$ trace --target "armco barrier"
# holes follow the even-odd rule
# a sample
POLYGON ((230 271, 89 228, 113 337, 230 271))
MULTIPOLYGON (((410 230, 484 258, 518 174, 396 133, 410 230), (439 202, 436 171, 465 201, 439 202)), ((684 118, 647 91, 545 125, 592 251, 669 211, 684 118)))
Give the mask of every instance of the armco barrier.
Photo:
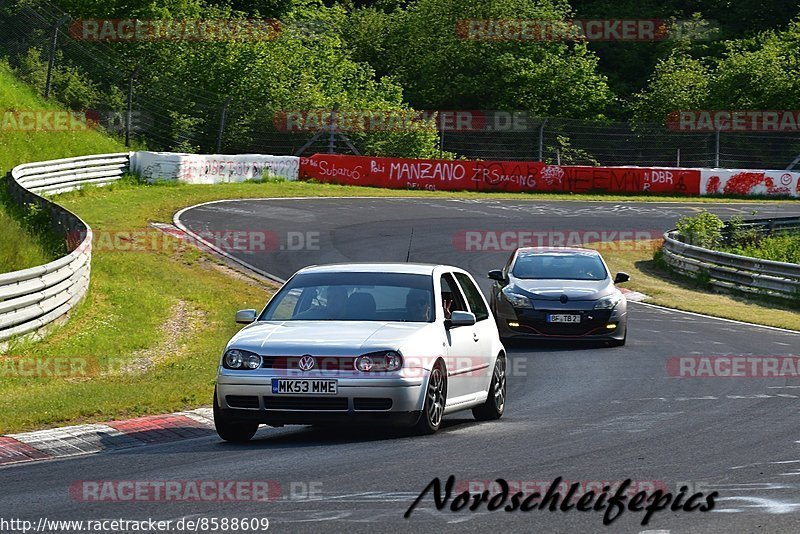
MULTIPOLYGON (((704 272, 708 274, 711 285, 725 289, 789 299, 800 299, 800 265, 759 259, 711 250, 681 242, 679 231, 673 230, 664 234, 663 257, 666 262, 679 273, 691 276, 704 272)), ((800 218, 783 218, 748 221, 747 226, 778 232, 795 231, 800 230, 800 218)))
POLYGON ((10 195, 20 204, 28 206, 34 205, 50 213, 54 230, 63 236, 80 235, 84 238, 80 243, 70 243, 75 246, 67 255, 45 265, 14 272, 0 274, 0 342, 12 337, 36 332, 64 316, 85 296, 89 285, 92 235, 90 227, 77 216, 41 196, 73 190, 88 184, 105 185, 121 178, 129 166, 129 153, 120 153, 78 157, 19 165, 13 169, 6 179, 10 195))

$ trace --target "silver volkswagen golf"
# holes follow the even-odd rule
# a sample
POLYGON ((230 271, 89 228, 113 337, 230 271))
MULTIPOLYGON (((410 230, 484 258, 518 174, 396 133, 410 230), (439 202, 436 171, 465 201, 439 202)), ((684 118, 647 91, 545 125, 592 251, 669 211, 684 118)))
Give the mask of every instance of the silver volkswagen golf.
POLYGON ((506 354, 488 305, 472 277, 461 269, 442 265, 365 263, 315 266, 300 270, 285 283, 259 315, 255 309, 237 312, 236 322, 249 324, 230 340, 221 358, 215 389, 214 416, 217 433, 227 441, 248 441, 262 424, 281 426, 288 424, 333 424, 347 422, 392 423, 415 427, 418 433, 435 433, 445 414, 470 409, 478 420, 498 419, 504 412, 506 392, 506 354))

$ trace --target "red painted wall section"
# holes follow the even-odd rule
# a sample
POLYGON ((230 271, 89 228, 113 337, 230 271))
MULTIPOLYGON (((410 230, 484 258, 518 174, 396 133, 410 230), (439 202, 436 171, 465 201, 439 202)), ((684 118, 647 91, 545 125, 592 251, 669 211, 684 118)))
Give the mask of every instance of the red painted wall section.
POLYGON ((540 162, 508 161, 474 161, 428 160, 316 154, 300 159, 300 179, 313 179, 321 182, 400 189, 455 190, 520 192, 533 191, 562 192, 656 193, 661 194, 700 195, 701 169, 626 167, 603 167, 546 165, 540 162))

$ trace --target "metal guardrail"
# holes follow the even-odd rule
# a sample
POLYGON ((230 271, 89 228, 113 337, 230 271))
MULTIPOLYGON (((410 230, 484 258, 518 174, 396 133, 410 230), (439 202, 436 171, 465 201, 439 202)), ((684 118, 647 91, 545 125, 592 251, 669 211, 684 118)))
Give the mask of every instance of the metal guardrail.
MULTIPOLYGON (((682 242, 678 230, 672 230, 664 234, 663 258, 673 269, 684 275, 695 276, 699 273, 708 273, 710 285, 724 289, 794 300, 800 299, 800 265, 754 258, 707 249, 682 242)), ((741 225, 743 229, 752 228, 764 233, 784 233, 790 231, 800 231, 800 218, 787 218, 746 221, 741 225)))
POLYGON ((129 168, 129 153, 117 153, 61 159, 20 165, 14 168, 7 177, 9 193, 16 202, 25 206, 35 206, 50 213, 54 231, 64 236, 71 250, 67 255, 45 265, 8 273, 0 274, 0 342, 14 337, 37 332, 64 316, 85 296, 89 286, 92 239, 92 229, 77 216, 42 196, 70 191, 88 185, 102 186, 119 180, 129 168), (81 241, 76 243, 67 238, 81 236, 81 241))

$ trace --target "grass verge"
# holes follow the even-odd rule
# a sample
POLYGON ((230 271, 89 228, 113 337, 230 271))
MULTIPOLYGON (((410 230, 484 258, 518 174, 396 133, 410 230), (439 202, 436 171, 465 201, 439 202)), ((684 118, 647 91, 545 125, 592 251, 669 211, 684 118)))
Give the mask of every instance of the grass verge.
MULTIPOLYGON (((5 126, 4 120, 0 130, 0 177, 5 176, 13 166, 25 162, 32 162, 80 155, 124 151, 124 147, 113 139, 97 131, 16 131, 5 126)), ((37 214, 23 213, 7 195, 4 181, 0 183, 0 273, 23 269, 46 263, 54 259, 63 252, 63 245, 49 234, 48 225, 30 224, 37 214)), ((0 119, 4 119, 6 111, 61 110, 59 106, 44 101, 27 86, 15 78, 6 63, 0 62, 0 119)))
POLYGON ((679 310, 687 311, 746 322, 783 328, 800 331, 800 312, 788 305, 775 300, 766 301, 749 299, 739 296, 711 291, 703 288, 697 283, 689 279, 673 275, 659 265, 653 258, 653 253, 660 243, 643 241, 635 244, 616 244, 612 247, 601 245, 603 255, 612 270, 628 272, 632 277, 631 281, 622 286, 648 295, 650 299, 646 302, 679 310))

